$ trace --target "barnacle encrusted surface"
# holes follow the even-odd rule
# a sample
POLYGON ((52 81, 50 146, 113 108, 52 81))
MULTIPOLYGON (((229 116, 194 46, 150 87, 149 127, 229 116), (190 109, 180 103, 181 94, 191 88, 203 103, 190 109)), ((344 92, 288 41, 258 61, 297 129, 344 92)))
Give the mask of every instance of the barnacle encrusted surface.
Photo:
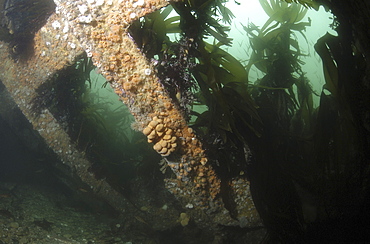
POLYGON ((103 180, 96 180, 87 170, 89 163, 70 141, 68 136, 46 109, 39 114, 31 114, 30 109, 36 89, 52 75, 73 61, 84 50, 112 86, 115 92, 129 108, 136 120, 137 126, 147 137, 149 143, 153 143, 153 148, 166 159, 167 164, 176 173, 177 179, 167 179, 166 186, 186 206, 192 206, 196 221, 212 224, 239 225, 239 220, 243 220, 243 226, 254 226, 260 222, 247 187, 237 189, 233 186, 236 203, 242 205, 248 203, 248 212, 240 205, 237 219, 231 218, 220 197, 221 182, 208 160, 201 143, 192 129, 188 127, 181 111, 171 99, 159 81, 152 65, 139 50, 128 33, 128 28, 131 22, 168 4, 165 0, 140 0, 136 1, 110 0, 81 0, 77 1, 55 0, 56 9, 47 22, 35 35, 34 55, 26 61, 17 62, 10 58, 7 52, 6 43, 1 43, 0 47, 1 69, 5 71, 0 76, 26 116, 45 139, 51 148, 61 157, 63 161, 75 171, 80 178, 102 196, 109 199, 111 204, 119 209, 123 209, 119 202, 123 201, 113 189, 103 180), (203 219, 205 210, 209 217, 203 219))

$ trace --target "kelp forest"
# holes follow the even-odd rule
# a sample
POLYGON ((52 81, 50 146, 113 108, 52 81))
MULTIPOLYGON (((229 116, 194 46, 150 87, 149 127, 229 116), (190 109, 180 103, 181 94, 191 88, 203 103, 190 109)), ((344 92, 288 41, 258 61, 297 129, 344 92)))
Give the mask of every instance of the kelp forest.
MULTIPOLYGON (((254 201, 272 240, 300 242, 305 233, 313 234, 316 229, 339 221, 339 225, 347 225, 342 220, 346 220, 365 224, 367 218, 361 214, 367 212, 369 165, 369 125, 366 114, 369 110, 369 88, 364 81, 366 61, 354 41, 348 21, 337 16, 333 20, 332 27, 339 35, 326 34, 315 43, 315 50, 322 60, 325 82, 319 94, 315 94, 308 79, 301 67, 303 57, 296 35, 305 36, 305 29, 311 25, 304 20, 308 8, 319 9, 320 3, 313 1, 300 1, 296 4, 275 0, 260 0, 261 4, 269 18, 263 27, 258 27, 252 24, 243 26, 251 47, 248 64, 244 65, 221 48, 232 41, 227 34, 227 26, 233 17, 233 13, 222 5, 224 1, 186 1, 173 4, 162 11, 147 16, 133 25, 132 36, 149 59, 156 60, 159 77, 163 73, 168 75, 160 81, 184 110, 192 127, 202 139, 209 153, 216 163, 216 170, 222 179, 245 173, 250 182, 254 201), (250 68, 255 67, 265 75, 257 80, 248 80, 250 68), (179 33, 177 41, 170 41, 169 33, 179 33), (172 9, 176 12, 177 16, 166 18, 172 9), (209 36, 215 40, 212 44, 205 41, 209 36), (313 100, 319 96, 319 105, 315 106, 313 100), (199 105, 203 105, 201 110, 193 109, 199 105)), ((330 3, 322 4, 330 9, 330 3)))
MULTIPOLYGON (((348 22, 338 16, 333 19, 332 27, 339 35, 326 34, 319 39, 314 47, 322 62, 325 82, 319 95, 315 93, 301 66, 303 53, 297 40, 296 35, 305 36, 305 30, 311 23, 304 20, 307 9, 318 9, 321 3, 314 1, 300 1, 296 4, 275 0, 259 0, 269 18, 264 26, 244 25, 245 38, 249 40, 251 49, 246 66, 221 48, 232 41, 227 34, 227 26, 233 17, 232 12, 223 6, 223 1, 215 1, 186 1, 172 4, 162 11, 151 14, 136 22, 132 27, 132 36, 149 59, 155 60, 159 76, 166 74, 160 81, 182 108, 192 127, 200 135, 207 150, 215 162, 216 171, 222 179, 243 173, 250 180, 254 202, 272 240, 301 242, 306 233, 313 234, 318 225, 332 224, 343 219, 361 223, 367 221, 363 214, 368 212, 366 205, 369 195, 369 126, 368 115, 370 103, 368 82, 364 83, 366 60, 356 45, 348 22), (264 74, 263 79, 249 80, 249 72, 253 66, 264 74), (169 33, 179 33, 177 41, 170 41, 169 33), (319 105, 315 107, 313 99, 319 96, 319 105), (176 11, 176 16, 167 18, 170 11, 176 11), (214 43, 205 42, 208 37, 213 37, 214 43)), ((326 8, 330 8, 330 3, 322 3, 326 8)))
MULTIPOLYGON (((370 96, 368 32, 363 32, 366 25, 361 19, 366 11, 356 14, 362 4, 356 4, 349 10, 347 1, 316 0, 258 0, 269 19, 261 27, 254 24, 252 19, 247 23, 241 23, 243 40, 249 44, 242 61, 226 50, 235 42, 228 32, 235 14, 225 6, 226 0, 184 0, 172 2, 167 6, 137 19, 130 24, 127 33, 152 66, 160 84, 171 99, 171 105, 179 109, 190 132, 202 143, 207 159, 219 181, 220 190, 216 195, 230 215, 230 219, 240 221, 241 211, 231 187, 232 179, 244 179, 250 183, 251 198, 262 222, 254 227, 246 228, 242 225, 215 228, 217 233, 228 233, 219 241, 208 242, 212 237, 201 239, 206 243, 243 243, 249 241, 240 237, 244 230, 262 230, 258 243, 302 243, 368 240, 370 187, 370 96), (307 54, 301 46, 308 45, 306 31, 315 20, 307 17, 307 11, 317 11, 321 8, 333 14, 331 32, 320 37, 314 45, 315 54, 320 59, 324 82, 320 90, 313 89, 314 80, 309 79, 303 67, 307 54), (261 74, 258 78, 252 77, 251 71, 261 74)), ((64 127, 71 139, 92 164, 88 171, 98 180, 102 179, 123 196, 136 211, 146 212, 135 193, 147 187, 147 199, 155 198, 156 187, 163 183, 163 176, 173 179, 190 175, 192 171, 174 167, 176 152, 161 161, 161 156, 168 156, 149 143, 151 130, 164 138, 156 125, 162 121, 161 117, 151 120, 153 125, 147 135, 143 126, 133 118, 124 104, 105 99, 97 91, 110 87, 119 90, 105 74, 97 74, 90 54, 78 55, 78 61, 64 69, 41 86, 30 110, 37 113, 47 108, 64 127)), ((200 189, 199 198, 211 189, 211 185, 202 185, 204 171, 194 177, 195 187, 200 189)), ((144 226, 139 232, 153 232, 145 218, 135 216, 137 222, 144 226)), ((182 136, 171 138, 172 150, 178 150, 182 136)), ((176 223, 187 229, 189 220, 185 213, 176 223)), ((189 218, 194 232, 199 215, 189 218)), ((120 89, 120 94, 133 104, 125 89, 120 89)), ((143 110, 129 108, 136 118, 143 110)), ((0 32, 1 40, 6 41, 12 38, 0 32)), ((11 40, 13 51, 22 46, 11 40)), ((187 203, 174 203, 178 210, 187 203)), ((209 202, 201 199, 200 208, 209 202)), ((204 216, 213 212, 204 210, 204 216)), ((12 56, 17 61, 17 51, 12 56)), ((194 207, 188 202, 187 209, 194 207)), ((163 132, 169 134, 170 128, 163 132)), ((232 2, 237 6, 242 3, 232 2)))

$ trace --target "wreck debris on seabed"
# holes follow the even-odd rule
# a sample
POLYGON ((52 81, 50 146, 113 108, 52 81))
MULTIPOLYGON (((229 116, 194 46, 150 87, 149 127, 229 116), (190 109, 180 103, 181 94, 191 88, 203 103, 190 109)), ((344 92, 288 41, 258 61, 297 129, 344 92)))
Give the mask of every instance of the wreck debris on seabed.
POLYGON ((48 145, 73 172, 99 196, 105 199, 114 207, 122 212, 136 211, 121 194, 116 191, 103 179, 97 179, 88 170, 90 163, 83 153, 73 143, 64 129, 47 109, 37 112, 31 110, 37 96, 36 90, 56 73, 74 62, 77 57, 84 52, 92 59, 94 63, 133 114, 140 129, 147 137, 149 143, 152 143, 155 150, 164 157, 166 162, 176 175, 177 179, 167 179, 165 183, 169 191, 175 195, 193 218, 201 226, 214 227, 218 225, 230 226, 255 227, 260 225, 260 219, 252 201, 248 181, 244 178, 234 178, 229 183, 231 194, 236 205, 236 215, 232 218, 220 196, 220 181, 208 160, 204 150, 194 131, 187 125, 182 113, 172 101, 158 80, 153 67, 137 47, 128 34, 128 26, 135 20, 168 4, 165 0, 126 1, 118 0, 99 1, 89 0, 74 1, 68 0, 55 0, 55 12, 51 14, 44 25, 34 34, 32 55, 26 58, 15 58, 10 55, 11 49, 8 42, 0 41, 0 51, 1 67, 0 78, 24 114, 44 139, 48 145))

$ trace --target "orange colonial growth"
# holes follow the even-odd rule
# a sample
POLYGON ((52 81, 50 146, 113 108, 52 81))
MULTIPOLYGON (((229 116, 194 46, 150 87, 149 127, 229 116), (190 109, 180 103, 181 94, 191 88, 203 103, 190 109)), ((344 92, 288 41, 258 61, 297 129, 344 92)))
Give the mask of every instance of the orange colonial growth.
MULTIPOLYGON (((112 6, 107 3, 98 6, 97 1, 89 4, 70 3, 66 4, 61 1, 57 4, 60 11, 64 11, 66 16, 72 16, 68 21, 68 25, 74 33, 78 33, 80 44, 92 58, 95 64, 111 84, 115 91, 129 108, 136 120, 137 127, 145 134, 155 150, 164 157, 168 157, 169 166, 176 173, 179 186, 190 190, 200 198, 205 207, 209 206, 208 201, 213 201, 220 192, 220 182, 211 166, 207 164, 207 159, 201 144, 194 133, 187 125, 181 111, 176 107, 156 76, 155 70, 138 48, 128 34, 129 23, 143 15, 152 11, 156 8, 167 5, 167 1, 112 1, 112 6), (84 9, 82 17, 79 10, 84 9)), ((62 22, 60 28, 64 28, 62 22)))
MULTIPOLYGON (((56 7, 55 13, 49 19, 46 25, 35 35, 35 59, 30 60, 23 68, 19 67, 11 72, 23 72, 23 77, 27 77, 28 72, 45 68, 45 72, 35 72, 42 75, 33 77, 31 81, 36 83, 65 66, 84 50, 107 80, 114 90, 128 107, 136 120, 136 128, 143 132, 156 151, 164 157, 166 162, 176 175, 176 179, 167 179, 165 185, 184 205, 191 206, 202 216, 204 208, 209 209, 208 213, 212 213, 214 223, 229 225, 237 225, 238 220, 232 219, 225 208, 220 195, 221 183, 207 157, 201 143, 192 129, 188 127, 182 113, 167 93, 155 74, 155 70, 138 48, 128 33, 128 28, 133 21, 168 4, 167 0, 82 0, 78 1, 64 0, 54 0, 56 7)), ((42 135, 50 141, 50 146, 64 158, 69 148, 58 144, 41 128, 42 135)), ((41 124, 39 118, 34 121, 35 127, 41 124)), ((26 79, 18 79, 28 84, 32 84, 26 79)), ((244 192, 236 192, 238 196, 243 196, 244 192)), ((92 180, 81 176, 84 181, 92 180)), ((3 65, 9 62, 4 59, 3 65)))

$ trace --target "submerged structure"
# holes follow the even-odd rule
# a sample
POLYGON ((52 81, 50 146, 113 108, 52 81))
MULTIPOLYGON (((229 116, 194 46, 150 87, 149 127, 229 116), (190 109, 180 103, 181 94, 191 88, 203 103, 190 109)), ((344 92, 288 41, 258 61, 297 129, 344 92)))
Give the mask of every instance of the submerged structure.
MULTIPOLYGON (((224 5, 225 1, 172 1, 171 6, 179 16, 167 18, 172 9, 158 10, 170 3, 164 0, 54 0, 35 1, 33 5, 28 0, 2 0, 1 5, 0 48, 0 79, 6 88, 0 87, 0 100, 10 104, 2 94, 8 92, 27 119, 61 162, 53 165, 77 185, 77 191, 90 194, 106 201, 124 216, 125 222, 130 218, 152 230, 173 230, 174 226, 200 227, 211 231, 209 240, 216 240, 214 233, 226 236, 223 231, 258 231, 263 224, 268 231, 271 242, 315 242, 316 234, 323 226, 340 221, 345 227, 347 218, 368 227, 369 171, 369 141, 370 136, 369 115, 369 37, 368 20, 357 15, 368 16, 370 5, 364 1, 259 0, 270 19, 260 28, 252 24, 243 27, 250 41, 251 55, 246 67, 219 46, 230 43, 225 29, 214 16, 215 11, 228 23, 232 15, 224 5), (99 153, 108 154, 115 150, 95 150, 104 143, 93 146, 82 133, 95 133, 94 125, 84 132, 85 123, 81 118, 74 119, 81 109, 69 93, 81 95, 82 91, 75 87, 62 89, 75 83, 91 83, 90 72, 96 67, 136 119, 133 127, 141 133, 141 139, 154 155, 155 167, 136 160, 126 175, 141 170, 146 173, 133 183, 137 192, 150 185, 137 205, 125 183, 113 178, 122 176, 118 173, 109 174, 99 167, 105 163, 110 164, 112 172, 123 165, 122 161, 108 162, 110 157, 99 157, 99 153), (302 53, 295 33, 302 33, 312 23, 303 21, 307 10, 301 6, 318 9, 321 4, 332 11, 335 16, 332 27, 339 35, 327 34, 318 39, 315 48, 323 63, 324 82, 320 96, 313 91, 302 67, 302 53), (167 191, 152 191, 156 196, 167 200, 146 205, 153 182, 166 186, 167 191), (262 72, 263 77, 253 82, 248 79, 252 65, 262 72), (156 176, 147 173, 159 169, 158 162, 161 157, 161 172, 171 168, 155 181, 156 176), (180 41, 171 42, 166 34, 180 33, 180 41), (203 111, 191 110, 189 104, 208 108, 203 111), (212 45, 203 40, 211 36, 218 42, 212 45), (313 96, 319 97, 319 105, 314 107, 313 96), (79 72, 83 75, 76 80, 73 75, 79 72), (164 34, 163 26, 170 28, 164 34), (177 200, 171 201, 173 195, 177 200)), ((116 146, 114 141, 109 143, 107 147, 116 146)), ((6 112, 0 107, 2 117, 6 112)))
MULTIPOLYGON (((248 182, 245 177, 236 177, 225 183, 231 190, 228 196, 235 204, 235 212, 232 217, 221 197, 221 182, 209 161, 202 144, 193 130, 188 125, 181 110, 172 99, 158 80, 154 67, 136 45, 128 31, 130 24, 135 20, 168 4, 165 0, 140 0, 136 1, 108 0, 64 1, 56 0, 55 11, 45 11, 45 23, 39 21, 42 25, 35 28, 22 38, 31 38, 32 45, 28 47, 33 50, 27 52, 17 50, 18 43, 5 40, 0 43, 1 72, 0 79, 26 117, 43 138, 47 144, 60 158, 67 167, 68 174, 75 175, 96 194, 106 200, 114 207, 122 212, 130 211, 132 207, 123 196, 109 185, 105 179, 97 179, 89 170, 91 164, 82 151, 77 148, 65 129, 47 108, 36 110, 43 85, 53 76, 75 61, 78 56, 85 52, 87 57, 91 57, 96 66, 129 109, 136 119, 136 125, 147 137, 148 143, 152 143, 154 149, 165 159, 165 163, 176 174, 177 178, 170 178, 165 181, 167 189, 171 192, 191 211, 195 221, 203 225, 212 226, 218 225, 252 227, 260 225, 260 220, 252 200, 248 182)), ((14 27, 10 6, 8 10, 7 23, 11 34, 14 27)), ((48 5, 54 6, 49 1, 48 5)))

